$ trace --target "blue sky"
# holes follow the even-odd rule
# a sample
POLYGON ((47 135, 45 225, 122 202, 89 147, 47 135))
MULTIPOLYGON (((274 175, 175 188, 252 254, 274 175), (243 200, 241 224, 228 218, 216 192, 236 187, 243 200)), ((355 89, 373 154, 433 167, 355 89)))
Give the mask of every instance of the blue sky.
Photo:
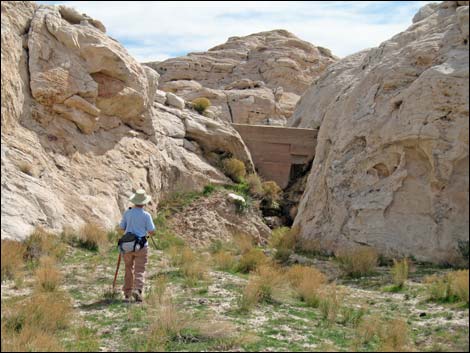
POLYGON ((276 2, 240 1, 121 1, 37 1, 41 4, 65 4, 102 21, 105 25, 110 36, 117 39, 140 61, 158 61, 196 51, 204 51, 216 45, 223 43, 231 36, 241 36, 274 29, 286 29, 301 38, 315 44, 331 49, 334 54, 342 57, 363 49, 376 46, 407 28, 418 9, 430 1, 280 1, 276 2))

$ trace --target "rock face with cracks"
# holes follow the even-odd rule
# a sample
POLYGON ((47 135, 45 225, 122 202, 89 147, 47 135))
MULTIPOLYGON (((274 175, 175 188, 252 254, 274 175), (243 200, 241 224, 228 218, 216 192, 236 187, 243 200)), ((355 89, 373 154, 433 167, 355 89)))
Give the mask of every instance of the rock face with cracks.
POLYGON ((130 56, 122 45, 105 34, 105 26, 100 22, 66 7, 40 6, 30 2, 2 2, 1 154, 2 212, 1 237, 6 238, 24 239, 37 224, 59 232, 66 225, 77 228, 85 222, 97 222, 108 228, 113 227, 128 206, 128 196, 134 189, 143 188, 152 195, 153 201, 147 208, 154 212, 160 200, 173 191, 197 190, 209 183, 218 184, 231 182, 222 172, 208 163, 204 156, 211 151, 226 152, 244 161, 249 169, 253 167, 249 152, 236 131, 215 116, 209 124, 202 116, 182 107, 178 109, 164 105, 165 101, 157 91, 159 75, 149 67, 143 66, 130 56))
POLYGON ((286 30, 274 30, 241 37, 232 37, 225 43, 210 49, 206 52, 192 53, 187 56, 169 59, 162 62, 146 63, 161 74, 159 88, 168 92, 173 92, 190 101, 200 97, 208 98, 212 104, 206 115, 218 114, 222 119, 236 123, 285 125, 287 120, 291 117, 298 99, 314 80, 331 64, 338 59, 327 49, 315 46, 298 38, 286 30))
POLYGON ((377 48, 363 51, 345 58, 327 69, 323 76, 310 87, 300 101, 291 121, 291 126, 320 128, 314 162, 294 225, 301 226, 301 237, 319 240, 323 249, 330 251, 359 244, 374 247, 387 256, 412 256, 418 260, 446 263, 460 262, 463 249, 469 245, 469 87, 468 2, 447 1, 440 4, 428 5, 415 16, 413 24, 405 31, 384 42, 377 48))

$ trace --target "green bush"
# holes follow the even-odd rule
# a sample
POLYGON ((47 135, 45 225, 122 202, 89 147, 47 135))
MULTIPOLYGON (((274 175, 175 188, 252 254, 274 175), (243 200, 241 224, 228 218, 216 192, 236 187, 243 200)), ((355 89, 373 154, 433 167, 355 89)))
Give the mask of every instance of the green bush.
POLYGON ((233 181, 238 182, 236 183, 241 182, 246 175, 246 171, 245 164, 241 161, 235 158, 228 158, 224 160, 223 161, 223 168, 226 175, 230 177, 233 181))
POLYGON ((211 184, 207 184, 209 185, 204 186, 203 192, 202 192, 204 196, 208 196, 213 193, 216 189, 217 188, 213 185, 211 184))
POLYGON ((192 101, 193 108, 199 113, 202 114, 207 108, 211 106, 211 103, 209 99, 202 97, 198 98, 197 98, 192 101))

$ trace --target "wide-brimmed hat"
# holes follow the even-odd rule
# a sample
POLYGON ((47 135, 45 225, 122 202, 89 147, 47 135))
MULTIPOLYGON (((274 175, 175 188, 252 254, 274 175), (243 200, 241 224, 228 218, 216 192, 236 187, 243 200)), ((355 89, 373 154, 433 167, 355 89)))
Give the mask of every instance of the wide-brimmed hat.
POLYGON ((151 196, 147 195, 144 189, 138 189, 129 199, 129 201, 136 205, 144 205, 151 201, 151 196))

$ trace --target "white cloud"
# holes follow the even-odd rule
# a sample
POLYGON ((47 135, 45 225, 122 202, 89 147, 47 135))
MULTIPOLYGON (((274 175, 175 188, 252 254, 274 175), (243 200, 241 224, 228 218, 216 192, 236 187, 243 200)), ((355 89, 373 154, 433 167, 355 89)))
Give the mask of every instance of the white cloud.
POLYGON ((91 1, 67 1, 63 3, 102 21, 107 28, 110 35, 121 41, 136 58, 141 61, 159 60, 193 51, 204 51, 211 47, 223 43, 231 36, 240 36, 280 28, 285 29, 314 44, 326 47, 339 56, 345 56, 366 48, 376 46, 409 26, 413 15, 426 1, 405 1, 401 2, 387 1, 334 1, 312 2, 284 1, 274 2, 252 1, 199 1, 155 1, 151 2, 91 1))

